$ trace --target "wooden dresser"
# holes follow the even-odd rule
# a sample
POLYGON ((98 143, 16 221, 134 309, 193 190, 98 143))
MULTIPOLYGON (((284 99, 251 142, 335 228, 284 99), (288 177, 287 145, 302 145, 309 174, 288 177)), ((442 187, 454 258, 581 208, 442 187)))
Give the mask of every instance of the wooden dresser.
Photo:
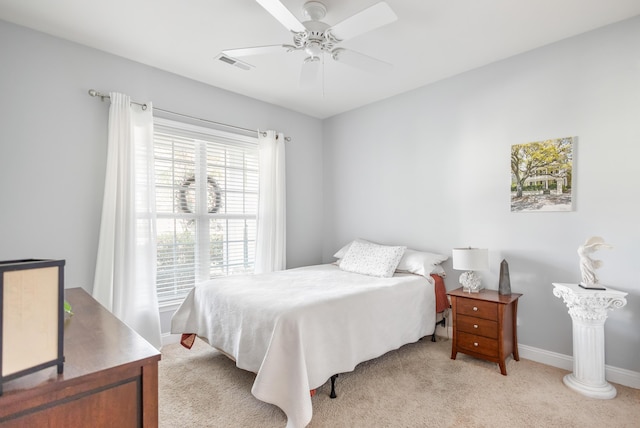
POLYGON ((5 383, 4 392, 0 399, 0 427, 47 427, 52 428, 97 427, 158 427, 158 363, 161 354, 140 336, 110 313, 81 288, 65 289, 65 298, 71 304, 74 315, 65 323, 64 336, 64 372, 58 376, 55 366, 5 383))
POLYGON ((455 359, 459 352, 499 364, 500 370, 503 375, 507 375, 505 360, 512 353, 515 360, 519 361, 517 338, 517 303, 522 294, 500 295, 496 290, 482 290, 477 293, 467 293, 460 288, 446 293, 451 297, 453 328, 452 350, 451 359, 455 359))

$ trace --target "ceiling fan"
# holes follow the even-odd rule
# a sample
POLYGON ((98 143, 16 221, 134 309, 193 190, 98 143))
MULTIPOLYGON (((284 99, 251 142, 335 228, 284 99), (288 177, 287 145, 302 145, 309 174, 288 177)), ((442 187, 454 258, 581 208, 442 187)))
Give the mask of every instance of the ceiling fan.
POLYGON ((273 53, 302 51, 307 55, 302 64, 300 79, 300 86, 311 86, 319 77, 323 54, 327 54, 331 59, 368 71, 380 71, 391 68, 391 64, 358 52, 337 46, 342 42, 395 21, 397 17, 387 3, 383 1, 375 4, 333 26, 321 21, 326 15, 326 6, 318 1, 307 1, 303 6, 303 11, 308 20, 301 23, 279 0, 255 0, 285 27, 293 33, 293 44, 285 44, 222 50, 223 54, 232 58, 273 53))

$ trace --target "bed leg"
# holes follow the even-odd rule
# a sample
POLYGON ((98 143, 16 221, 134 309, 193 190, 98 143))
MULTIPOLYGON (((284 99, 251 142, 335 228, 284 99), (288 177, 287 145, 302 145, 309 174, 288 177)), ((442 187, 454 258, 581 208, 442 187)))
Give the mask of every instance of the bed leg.
POLYGON ((334 374, 336 375, 331 376, 331 387, 330 398, 332 398, 332 399, 337 397, 335 390, 335 381, 338 376, 338 374, 334 374))
MULTIPOLYGON (((444 328, 446 328, 446 316, 445 318, 443 313, 443 318, 435 324, 436 328, 439 325, 444 328)), ((434 329, 434 333, 433 333, 431 338, 431 342, 436 342, 436 337, 435 339, 436 334, 434 329)))

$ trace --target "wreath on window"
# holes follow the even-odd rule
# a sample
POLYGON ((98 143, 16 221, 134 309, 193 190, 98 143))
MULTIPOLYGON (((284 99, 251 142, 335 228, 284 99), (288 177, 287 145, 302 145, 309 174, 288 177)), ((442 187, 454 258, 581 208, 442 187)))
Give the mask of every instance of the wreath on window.
MULTIPOLYGON (((195 175, 191 175, 182 182, 179 189, 178 196, 179 208, 182 213, 194 213, 195 209, 195 187, 193 187, 196 181, 195 175)), ((221 194, 221 190, 215 179, 207 175, 207 209, 208 213, 217 213, 221 206, 222 201, 221 194)))

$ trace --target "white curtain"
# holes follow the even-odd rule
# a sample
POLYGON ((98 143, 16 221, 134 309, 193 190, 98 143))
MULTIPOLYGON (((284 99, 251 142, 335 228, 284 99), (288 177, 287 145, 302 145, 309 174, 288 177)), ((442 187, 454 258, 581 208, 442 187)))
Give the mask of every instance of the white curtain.
POLYGON ((107 163, 101 225, 93 291, 94 298, 158 349, 161 347, 160 326, 156 285, 155 204, 153 162, 153 120, 151 103, 144 109, 138 105, 132 105, 130 97, 117 93, 110 93, 111 103, 109 113, 107 163))
POLYGON ((256 247, 255 260, 255 273, 262 273, 283 270, 286 266, 286 194, 285 171, 285 142, 283 134, 278 134, 274 131, 266 131, 265 133, 259 132, 259 168, 260 172, 256 247))

